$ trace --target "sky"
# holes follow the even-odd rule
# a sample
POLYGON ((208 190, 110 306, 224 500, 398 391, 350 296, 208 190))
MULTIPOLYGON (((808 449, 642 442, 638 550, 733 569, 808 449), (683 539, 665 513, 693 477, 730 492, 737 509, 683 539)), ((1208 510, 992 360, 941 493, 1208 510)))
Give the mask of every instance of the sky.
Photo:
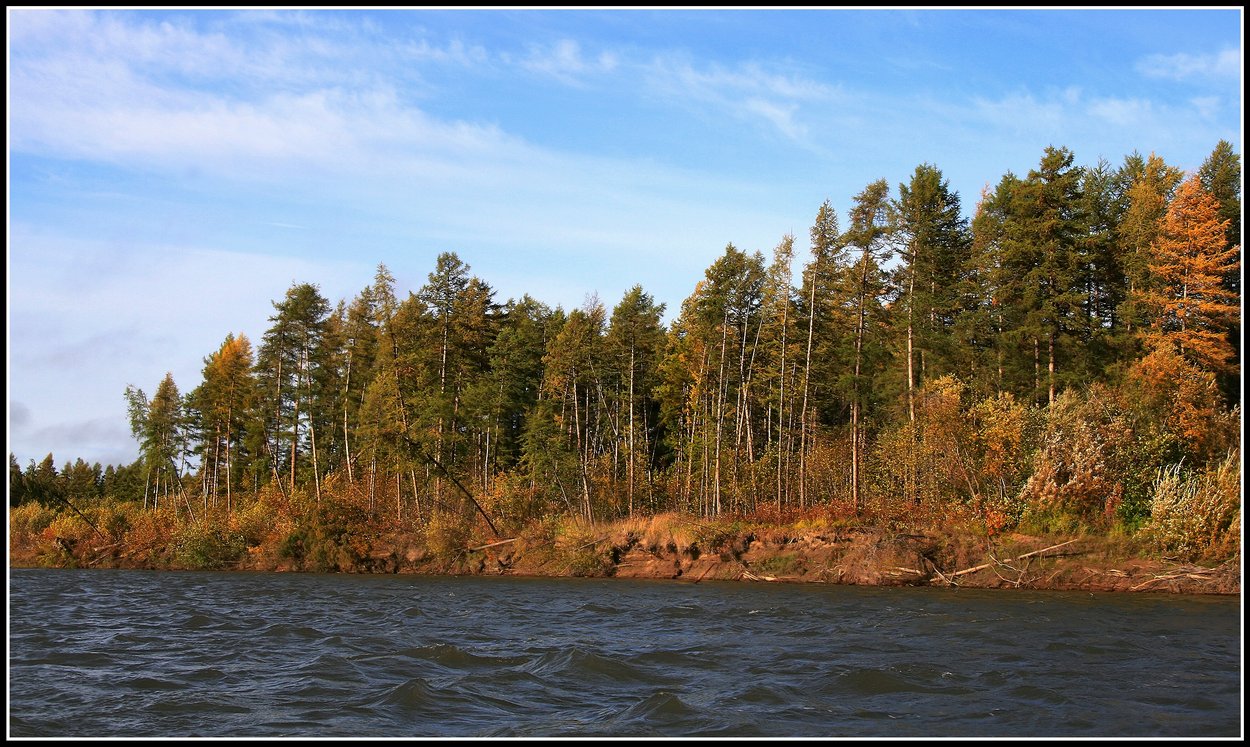
POLYGON ((894 191, 924 162, 939 167, 970 216, 983 188, 1036 167, 1046 146, 1068 147, 1081 167, 1151 152, 1190 172, 1224 139, 1242 153, 1242 9, 587 10, 7 10, 8 144, 7 362, 9 451, 19 460, 128 464, 138 457, 123 398, 128 384, 151 394, 168 371, 184 394, 200 384, 204 360, 232 333, 259 343, 277 302, 294 283, 314 283, 331 303, 356 297, 385 263, 402 298, 425 283, 439 253, 454 252, 505 301, 524 295, 571 310, 595 295, 610 310, 634 284, 667 306, 669 322, 726 245, 766 255, 789 233, 801 263, 819 205, 828 199, 845 227, 853 197, 872 181, 885 177, 894 191))

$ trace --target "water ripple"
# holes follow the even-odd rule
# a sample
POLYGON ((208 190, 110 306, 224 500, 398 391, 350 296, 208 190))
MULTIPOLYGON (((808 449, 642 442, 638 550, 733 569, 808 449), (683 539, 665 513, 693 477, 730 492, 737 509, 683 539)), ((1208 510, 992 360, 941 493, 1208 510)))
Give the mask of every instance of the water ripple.
POLYGON ((441 578, 18 569, 10 577, 10 735, 18 737, 438 737, 633 736, 653 737, 990 736, 1237 736, 1241 719, 1239 600, 1083 594, 559 579, 441 578))

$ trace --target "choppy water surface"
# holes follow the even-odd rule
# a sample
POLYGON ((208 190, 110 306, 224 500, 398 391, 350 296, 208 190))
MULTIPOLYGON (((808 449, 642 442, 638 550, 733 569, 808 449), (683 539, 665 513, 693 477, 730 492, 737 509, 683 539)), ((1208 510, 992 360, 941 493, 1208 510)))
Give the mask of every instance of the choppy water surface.
POLYGON ((12 570, 10 574, 10 736, 782 736, 1235 736, 1241 733, 1240 602, 1238 598, 650 581, 110 571, 12 570))

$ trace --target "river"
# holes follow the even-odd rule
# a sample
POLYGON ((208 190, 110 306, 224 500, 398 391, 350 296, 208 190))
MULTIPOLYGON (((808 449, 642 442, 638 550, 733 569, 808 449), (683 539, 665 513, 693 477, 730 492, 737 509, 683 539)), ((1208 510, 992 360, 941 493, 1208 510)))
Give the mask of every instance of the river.
POLYGON ((299 574, 12 569, 9 575, 9 734, 13 737, 455 737, 624 736, 905 737, 909 736, 1052 737, 1236 737, 1241 735, 1241 597, 796 585, 766 583, 299 574))

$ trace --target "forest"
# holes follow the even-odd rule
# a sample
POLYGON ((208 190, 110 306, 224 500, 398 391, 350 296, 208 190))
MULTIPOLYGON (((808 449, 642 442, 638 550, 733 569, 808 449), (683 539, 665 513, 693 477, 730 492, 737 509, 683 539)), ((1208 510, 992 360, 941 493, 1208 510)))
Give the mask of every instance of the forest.
POLYGON ((335 571, 386 534, 407 533, 446 553, 511 538, 535 526, 582 527, 666 514, 715 521, 831 521, 895 527, 958 525, 991 537, 1014 531, 1119 535, 1166 557, 1219 562, 1240 554, 1241 311, 1240 156, 1222 140, 1190 175, 1153 154, 1081 167, 1069 149, 1049 146, 1026 176, 1007 173, 980 194, 970 217, 938 167, 924 163, 895 187, 875 180, 840 207, 827 200, 814 211, 808 256, 796 256, 794 235, 784 235, 768 252, 727 245, 678 309, 668 310, 637 285, 610 307, 592 294, 580 308, 553 307, 529 296, 505 301, 454 252, 439 254, 425 284, 404 295, 384 264, 354 298, 331 301, 311 281, 291 285, 257 340, 234 331, 204 357, 201 381, 130 384, 123 393, 140 457, 130 465, 10 461, 10 541, 46 565, 82 562, 84 546, 162 553, 168 566, 227 568, 264 546, 309 568, 335 571))

